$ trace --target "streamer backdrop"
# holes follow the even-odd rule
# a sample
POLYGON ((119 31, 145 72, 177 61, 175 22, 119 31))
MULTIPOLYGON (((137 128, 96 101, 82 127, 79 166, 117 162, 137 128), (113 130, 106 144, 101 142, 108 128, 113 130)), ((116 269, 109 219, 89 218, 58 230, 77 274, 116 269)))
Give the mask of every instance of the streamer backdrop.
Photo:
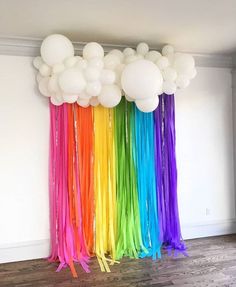
POLYGON ((110 272, 110 265, 117 263, 124 255, 133 258, 142 258, 150 255, 154 260, 161 257, 161 247, 167 249, 170 255, 173 251, 175 257, 179 251, 186 255, 186 249, 181 236, 177 199, 177 175, 175 149, 175 111, 174 96, 163 94, 159 96, 160 103, 157 109, 151 113, 144 113, 138 110, 134 103, 127 102, 124 97, 118 106, 113 109, 109 109, 102 106, 83 108, 75 104, 64 104, 60 106, 55 106, 50 103, 50 200, 51 250, 50 261, 60 262, 57 271, 68 265, 74 277, 78 277, 74 263, 79 263, 86 272, 90 272, 88 264, 90 257, 96 256, 102 271, 110 272))

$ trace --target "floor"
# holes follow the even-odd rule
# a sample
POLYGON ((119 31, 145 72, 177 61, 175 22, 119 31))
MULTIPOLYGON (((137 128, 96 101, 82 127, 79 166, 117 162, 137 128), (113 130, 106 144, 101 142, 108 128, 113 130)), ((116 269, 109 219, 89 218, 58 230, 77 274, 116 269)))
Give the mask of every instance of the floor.
POLYGON ((150 286, 154 287, 169 286, 212 286, 217 287, 236 286, 236 235, 231 235, 227 236, 223 236, 191 240, 186 242, 188 249, 189 257, 180 256, 175 259, 164 255, 162 260, 155 262, 150 259, 141 259, 137 260, 123 259, 121 264, 113 265, 111 273, 104 273, 100 272, 98 264, 95 258, 90 262, 92 272, 86 275, 78 266, 79 279, 73 279, 68 268, 63 270, 59 273, 55 273, 56 265, 49 263, 44 259, 4 264, 0 265, 0 287, 27 287, 31 286, 38 287, 88 287, 92 286, 111 287, 120 286, 118 287, 133 286, 150 286))

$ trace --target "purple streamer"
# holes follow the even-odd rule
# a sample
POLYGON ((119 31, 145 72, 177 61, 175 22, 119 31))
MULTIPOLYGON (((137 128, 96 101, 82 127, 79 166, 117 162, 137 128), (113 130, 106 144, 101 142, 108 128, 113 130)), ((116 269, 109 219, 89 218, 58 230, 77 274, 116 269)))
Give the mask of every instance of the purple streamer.
POLYGON ((186 255, 186 248, 182 238, 179 218, 177 192, 177 177, 176 156, 175 147, 176 143, 175 132, 175 108, 174 95, 169 95, 163 94, 159 96, 160 103, 158 107, 154 113, 155 125, 156 155, 155 153, 156 167, 157 188, 158 204, 158 212, 160 232, 160 239, 164 246, 168 251, 169 255, 175 249, 174 256, 181 252, 186 255))

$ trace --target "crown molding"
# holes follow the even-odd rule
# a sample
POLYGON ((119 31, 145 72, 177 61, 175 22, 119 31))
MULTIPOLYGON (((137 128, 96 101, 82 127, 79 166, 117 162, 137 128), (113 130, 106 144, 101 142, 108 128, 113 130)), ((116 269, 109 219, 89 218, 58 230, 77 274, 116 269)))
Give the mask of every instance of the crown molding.
MULTIPOLYGON (((40 54, 40 46, 43 39, 35 38, 5 37, 7 36, 1 37, 0 35, 0 55, 28 56, 34 57, 40 54)), ((229 68, 233 68, 236 66, 236 62, 234 60, 232 55, 207 54, 203 54, 191 53, 195 57, 196 66, 201 67, 208 67, 229 68)), ((105 52, 108 52, 113 49, 119 49, 121 50, 128 46, 133 47, 129 45, 116 45, 100 43, 103 47, 105 52)), ((75 53, 78 55, 82 53, 82 50, 86 42, 73 42, 75 53)))

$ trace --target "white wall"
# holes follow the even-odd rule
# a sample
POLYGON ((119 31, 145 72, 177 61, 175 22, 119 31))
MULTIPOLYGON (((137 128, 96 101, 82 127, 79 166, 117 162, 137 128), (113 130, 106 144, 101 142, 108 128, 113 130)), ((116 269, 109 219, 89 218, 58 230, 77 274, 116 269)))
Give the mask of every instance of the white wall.
MULTIPOLYGON (((47 100, 38 94, 35 82, 35 72, 31 64, 31 57, 0 56, 0 200, 0 262, 27 259, 47 256, 49 247, 48 176, 49 117, 47 100)), ((232 106, 231 74, 229 69, 205 68, 199 68, 197 77, 186 90, 178 93, 176 100, 177 155, 179 174, 179 205, 184 238, 189 238, 234 232, 235 206, 233 164, 232 106), (210 214, 206 215, 207 208, 210 214)))

